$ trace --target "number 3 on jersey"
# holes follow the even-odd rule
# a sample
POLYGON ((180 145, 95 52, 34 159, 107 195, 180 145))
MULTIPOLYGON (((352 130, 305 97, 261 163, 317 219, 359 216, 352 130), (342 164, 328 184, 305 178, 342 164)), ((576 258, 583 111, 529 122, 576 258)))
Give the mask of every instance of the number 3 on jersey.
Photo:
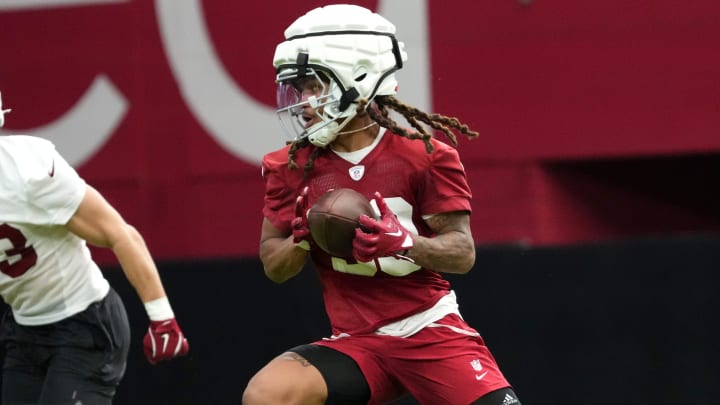
POLYGON ((14 278, 21 276, 36 264, 37 260, 37 254, 33 246, 26 246, 27 240, 23 234, 18 229, 14 228, 7 224, 0 224, 0 272, 14 278))

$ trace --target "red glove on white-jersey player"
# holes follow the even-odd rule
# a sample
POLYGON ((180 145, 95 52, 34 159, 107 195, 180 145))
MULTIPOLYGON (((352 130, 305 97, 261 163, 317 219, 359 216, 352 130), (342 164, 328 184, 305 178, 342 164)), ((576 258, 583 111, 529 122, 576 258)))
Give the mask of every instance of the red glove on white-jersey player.
POLYGON ((143 340, 145 356, 151 364, 155 364, 160 361, 164 360, 168 360, 178 356, 186 355, 189 350, 189 344, 183 333, 176 322, 175 317, 164 321, 151 321, 148 331, 143 340))
POLYGON ((413 261, 403 255, 413 246, 414 242, 410 232, 404 227, 400 223, 395 214, 387 205, 380 193, 376 191, 375 198, 381 216, 380 221, 371 218, 366 215, 361 215, 358 220, 361 227, 356 229, 355 237, 353 241, 353 256, 358 260, 362 262, 368 262, 378 258, 390 256, 401 259, 413 261))
POLYGON ((155 364, 163 360, 168 360, 178 356, 182 356, 187 354, 189 350, 189 344, 184 334, 181 330, 170 308, 167 298, 164 297, 144 304, 150 318, 150 324, 147 332, 143 340, 143 345, 144 353, 147 359, 151 364, 155 364), (167 319, 161 320, 156 319, 167 317, 167 319))

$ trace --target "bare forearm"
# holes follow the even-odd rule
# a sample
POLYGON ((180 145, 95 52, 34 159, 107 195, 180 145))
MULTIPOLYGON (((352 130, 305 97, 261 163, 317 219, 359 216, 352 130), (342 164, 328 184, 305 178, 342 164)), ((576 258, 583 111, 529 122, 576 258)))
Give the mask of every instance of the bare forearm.
POLYGON ((79 207, 66 225, 68 230, 92 245, 111 249, 115 255, 129 281, 143 302, 146 302, 166 296, 154 262, 148 250, 142 237, 134 227, 126 223, 117 211, 91 186, 87 186, 86 193, 79 207))
POLYGON ((130 284, 134 287, 142 302, 146 302, 163 297, 166 295, 159 275, 153 260, 140 234, 133 227, 128 227, 126 236, 117 240, 111 247, 119 262, 130 284))
POLYGON ((260 249, 260 257, 263 264, 265 273, 268 278, 277 283, 282 283, 295 276, 301 271, 307 260, 309 252, 296 246, 292 236, 285 238, 270 238, 261 242, 260 249))
POLYGON ((408 251, 407 255, 415 261, 420 266, 439 272, 463 274, 467 273, 473 267, 475 260, 475 248, 472 238, 468 238, 466 234, 459 232, 450 232, 431 238, 415 236, 414 241, 414 246, 408 251))

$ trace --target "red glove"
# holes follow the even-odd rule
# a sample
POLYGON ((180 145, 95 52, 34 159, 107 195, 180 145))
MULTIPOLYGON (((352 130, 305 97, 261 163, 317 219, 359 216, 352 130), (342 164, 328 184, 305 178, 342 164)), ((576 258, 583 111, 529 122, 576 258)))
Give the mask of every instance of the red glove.
POLYGON ((365 215, 361 215, 358 219, 361 227, 356 229, 355 237, 353 243, 353 255, 358 261, 367 262, 374 260, 378 258, 390 256, 406 260, 412 260, 404 256, 405 252, 409 249, 413 247, 414 243, 410 232, 400 224, 394 212, 388 207, 380 193, 376 192, 375 197, 381 217, 380 222, 365 215))
POLYGON ((305 250, 310 250, 310 231, 308 225, 307 213, 308 209, 308 187, 306 186, 296 200, 295 209, 295 217, 291 222, 291 226, 293 234, 293 242, 299 247, 305 250))
POLYGON ((143 340, 144 350, 145 355, 149 362, 153 365, 163 360, 168 360, 178 356, 182 356, 187 354, 189 350, 189 344, 174 318, 162 321, 151 321, 148 331, 143 340))

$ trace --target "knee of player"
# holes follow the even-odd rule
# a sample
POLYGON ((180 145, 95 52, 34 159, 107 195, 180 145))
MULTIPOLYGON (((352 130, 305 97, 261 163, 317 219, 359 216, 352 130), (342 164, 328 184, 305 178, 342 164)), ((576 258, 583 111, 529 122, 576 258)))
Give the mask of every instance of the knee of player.
POLYGON ((270 372, 265 372, 261 371, 252 378, 246 387, 243 393, 242 400, 242 405, 291 405, 324 404, 326 397, 318 387, 314 387, 312 382, 302 378, 302 376, 294 376, 290 378, 270 372))
POLYGON ((242 405, 255 405, 278 404, 283 400, 283 391, 280 386, 285 384, 281 381, 277 381, 274 383, 267 378, 257 375, 250 380, 243 393, 242 400, 242 405))

